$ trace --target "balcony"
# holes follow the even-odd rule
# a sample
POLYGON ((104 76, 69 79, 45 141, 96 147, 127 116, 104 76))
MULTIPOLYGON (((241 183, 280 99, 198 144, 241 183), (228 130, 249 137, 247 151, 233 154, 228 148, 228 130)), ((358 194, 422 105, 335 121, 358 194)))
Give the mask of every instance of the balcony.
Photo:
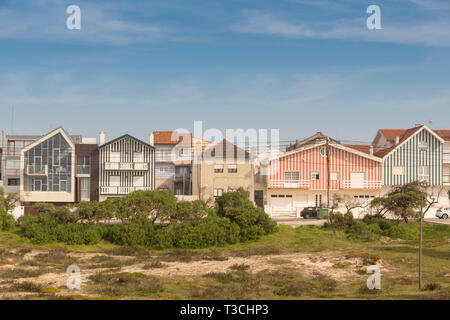
POLYGON ((444 152, 443 155, 443 163, 446 164, 450 164, 450 152, 444 152))
POLYGON ((126 195, 132 192, 141 190, 144 191, 150 191, 153 189, 150 187, 101 187, 100 190, 100 194, 107 195, 126 195))
POLYGON ((190 179, 190 174, 186 174, 179 173, 175 174, 174 180, 179 181, 189 181, 190 179))
POLYGON ((26 172, 28 176, 47 176, 48 174, 48 167, 47 165, 41 166, 43 165, 27 165, 27 172, 26 172))
POLYGON ((381 181, 357 181, 347 180, 343 180, 342 183, 342 189, 380 189, 381 187, 381 181))
POLYGON ((269 183, 269 188, 284 188, 303 189, 309 189, 310 187, 310 180, 280 180, 278 181, 273 181, 269 183))
POLYGON ((450 185, 450 174, 446 175, 445 173, 443 176, 443 184, 446 185, 450 185))
POLYGON ((129 163, 119 162, 116 163, 112 162, 108 162, 106 163, 105 164, 105 170, 124 171, 148 171, 149 167, 149 163, 129 163))

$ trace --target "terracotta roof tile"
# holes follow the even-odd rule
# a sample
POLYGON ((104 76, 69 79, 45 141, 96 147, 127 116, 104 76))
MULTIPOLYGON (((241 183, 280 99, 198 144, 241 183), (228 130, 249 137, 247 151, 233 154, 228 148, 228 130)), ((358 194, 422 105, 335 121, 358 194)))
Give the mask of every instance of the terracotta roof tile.
POLYGON ((154 138, 154 142, 152 142, 156 145, 166 144, 175 145, 181 143, 185 144, 189 146, 191 145, 192 135, 192 134, 179 133, 175 131, 155 131, 153 132, 154 138))
POLYGON ((432 131, 434 132, 438 135, 443 139, 446 141, 450 141, 450 130, 448 129, 436 129, 432 131))
MULTIPOLYGON (((399 136, 399 142, 397 145, 393 145, 392 147, 379 150, 375 152, 375 156, 382 157, 383 157, 393 150, 400 144, 402 143, 417 132, 423 128, 423 125, 421 125, 416 127, 408 129, 380 129, 380 131, 383 130, 389 130, 394 131, 397 133, 401 131, 403 131, 403 135, 399 135, 397 134, 396 136, 399 136)), ((394 137, 394 141, 395 141, 395 135, 394 137)))
POLYGON ((365 153, 370 155, 370 150, 372 146, 370 145, 350 145, 344 144, 343 146, 357 150, 357 151, 365 153))

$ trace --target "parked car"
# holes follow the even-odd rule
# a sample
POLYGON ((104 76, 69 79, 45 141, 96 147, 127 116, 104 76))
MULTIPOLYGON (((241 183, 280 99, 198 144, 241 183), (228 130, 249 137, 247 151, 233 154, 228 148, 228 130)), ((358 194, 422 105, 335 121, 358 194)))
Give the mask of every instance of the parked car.
POLYGON ((441 208, 436 211, 436 217, 440 218, 441 219, 448 219, 450 215, 450 208, 441 208))
POLYGON ((307 207, 303 209, 301 213, 301 217, 302 217, 305 219, 316 218, 317 220, 318 216, 318 212, 319 208, 315 207, 307 207))

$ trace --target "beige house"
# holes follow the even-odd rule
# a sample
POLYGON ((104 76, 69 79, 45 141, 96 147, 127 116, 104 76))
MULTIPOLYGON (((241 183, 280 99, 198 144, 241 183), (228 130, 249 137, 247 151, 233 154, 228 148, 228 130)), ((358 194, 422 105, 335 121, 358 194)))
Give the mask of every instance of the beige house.
POLYGON ((241 187, 249 192, 251 201, 254 201, 254 165, 249 153, 224 139, 219 142, 203 148, 199 143, 194 153, 193 176, 193 194, 198 196, 200 200, 202 200, 210 204, 214 203, 215 197, 220 196, 225 192, 237 190, 241 187))

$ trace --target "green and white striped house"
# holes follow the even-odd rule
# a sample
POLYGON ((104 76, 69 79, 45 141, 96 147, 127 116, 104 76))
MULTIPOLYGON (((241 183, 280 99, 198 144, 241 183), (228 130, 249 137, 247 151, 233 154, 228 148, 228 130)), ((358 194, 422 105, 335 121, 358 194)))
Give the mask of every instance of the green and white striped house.
POLYGON ((443 153, 445 140, 434 131, 423 125, 417 125, 413 128, 409 129, 380 129, 373 143, 377 150, 374 154, 382 159, 382 186, 388 187, 398 185, 402 185, 414 181, 427 181, 430 186, 439 186, 443 185, 443 153))

